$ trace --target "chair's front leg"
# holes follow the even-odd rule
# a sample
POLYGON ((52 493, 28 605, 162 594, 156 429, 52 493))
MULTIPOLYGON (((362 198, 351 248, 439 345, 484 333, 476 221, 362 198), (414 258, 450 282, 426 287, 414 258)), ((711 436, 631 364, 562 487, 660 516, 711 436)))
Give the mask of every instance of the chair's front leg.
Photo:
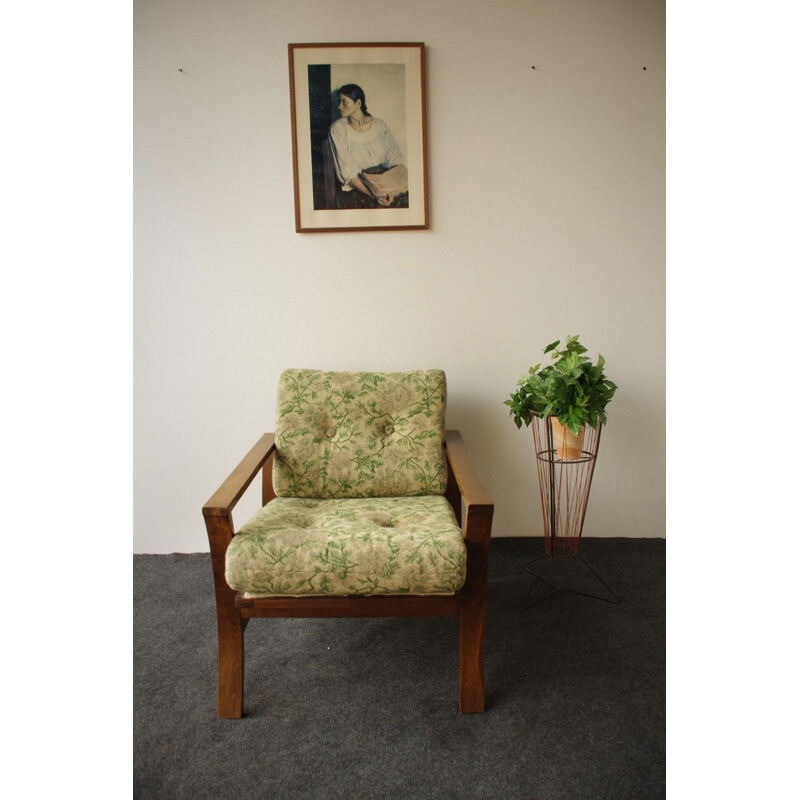
POLYGON ((215 586, 218 628, 219 667, 218 690, 218 718, 241 718, 243 709, 244 647, 243 634, 246 623, 235 604, 236 593, 225 582, 225 553, 233 535, 233 523, 229 513, 223 516, 206 516, 206 525, 210 543, 215 586))
POLYGON ((263 468, 262 493, 264 504, 275 495, 271 488, 271 457, 275 450, 275 438, 273 433, 265 433, 253 447, 204 506, 203 510, 210 546, 215 587, 218 625, 219 662, 218 717, 237 718, 242 717, 243 691, 244 652, 243 635, 247 620, 242 618, 239 610, 235 604, 236 593, 227 585, 225 578, 225 560, 227 549, 235 534, 231 511, 259 471, 263 468))
POLYGON ((491 512, 481 514, 471 513, 468 508, 465 535, 467 551, 468 574, 463 592, 464 599, 460 614, 460 686, 459 707, 461 713, 479 713, 484 711, 484 636, 488 571, 489 546, 492 516, 491 512))
POLYGON ((460 681, 459 708, 461 713, 479 713, 484 711, 484 644, 485 598, 483 602, 463 606, 460 615, 460 681))
POLYGON ((218 606, 219 677, 218 690, 218 708, 217 717, 241 719, 243 711, 244 653, 244 622, 237 612, 234 618, 220 614, 218 606))

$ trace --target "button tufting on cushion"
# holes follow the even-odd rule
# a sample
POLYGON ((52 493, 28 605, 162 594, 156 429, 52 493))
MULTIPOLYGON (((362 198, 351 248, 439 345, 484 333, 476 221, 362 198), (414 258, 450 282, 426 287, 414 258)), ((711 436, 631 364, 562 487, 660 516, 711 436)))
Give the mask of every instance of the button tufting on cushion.
POLYGON ((445 494, 447 472, 443 447, 446 398, 446 379, 442 370, 424 370, 392 373, 338 372, 290 369, 282 374, 279 382, 276 418, 276 453, 272 483, 278 497, 320 498, 395 497, 445 494), (400 429, 403 435, 392 435, 400 429))
POLYGON ((449 503, 442 495, 421 497, 321 500, 290 498, 275 498, 252 517, 233 538, 226 555, 226 580, 230 587, 251 595, 306 595, 435 594, 452 593, 462 588, 465 579, 466 551, 462 534, 449 503))

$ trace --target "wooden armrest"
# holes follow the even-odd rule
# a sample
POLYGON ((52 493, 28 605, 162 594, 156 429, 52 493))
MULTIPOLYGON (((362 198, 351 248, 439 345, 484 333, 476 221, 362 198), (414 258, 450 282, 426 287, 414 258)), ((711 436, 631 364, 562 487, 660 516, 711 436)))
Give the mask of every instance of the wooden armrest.
POLYGON ((246 490, 255 476, 273 452, 275 448, 275 433, 265 433, 253 447, 203 507, 203 516, 208 517, 227 516, 246 490))
POLYGON ((445 440, 447 458, 457 483, 461 495, 470 514, 492 514, 494 505, 471 458, 459 430, 447 430, 445 440))
MULTIPOLYGON (((467 548, 467 573, 463 589, 465 606, 462 612, 462 633, 465 619, 472 613, 483 619, 487 586, 488 563, 494 505, 484 486, 481 478, 470 457, 459 430, 446 430, 445 446, 449 470, 464 504, 466 516, 463 527, 464 540, 467 548)), ((457 504, 454 508, 457 518, 461 524, 460 505, 454 492, 448 499, 457 504)), ((448 484, 448 496, 452 487, 448 484)))

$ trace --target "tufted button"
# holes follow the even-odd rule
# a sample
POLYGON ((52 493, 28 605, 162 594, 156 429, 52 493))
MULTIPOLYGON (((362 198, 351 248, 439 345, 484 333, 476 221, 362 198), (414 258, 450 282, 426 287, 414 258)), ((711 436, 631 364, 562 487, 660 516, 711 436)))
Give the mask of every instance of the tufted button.
POLYGON ((330 440, 331 439, 336 435, 337 431, 335 427, 332 427, 327 430, 327 436, 330 440))
POLYGON ((388 436, 389 435, 390 435, 394 432, 394 428, 392 424, 387 424, 384 429, 384 434, 388 436))

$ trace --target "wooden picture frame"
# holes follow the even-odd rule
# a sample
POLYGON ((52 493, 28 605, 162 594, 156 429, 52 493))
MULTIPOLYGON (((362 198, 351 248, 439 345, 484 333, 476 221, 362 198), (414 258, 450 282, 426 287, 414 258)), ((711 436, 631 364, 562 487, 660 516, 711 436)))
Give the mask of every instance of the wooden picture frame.
POLYGON ((425 94, 425 43, 321 43, 317 44, 289 44, 289 56, 296 232, 316 232, 421 229, 429 229, 426 145, 425 94))

